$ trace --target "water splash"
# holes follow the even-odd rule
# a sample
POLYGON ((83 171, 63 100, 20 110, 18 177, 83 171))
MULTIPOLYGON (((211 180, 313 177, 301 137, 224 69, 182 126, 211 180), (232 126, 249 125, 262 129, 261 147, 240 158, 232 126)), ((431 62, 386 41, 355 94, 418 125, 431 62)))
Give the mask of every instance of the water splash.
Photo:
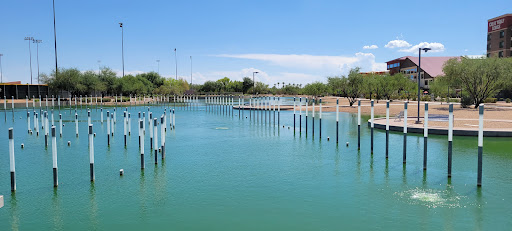
POLYGON ((401 192, 394 193, 403 201, 410 204, 421 205, 431 208, 441 207, 454 208, 462 207, 461 202, 464 197, 454 192, 452 188, 450 187, 444 190, 429 189, 417 188, 416 188, 401 192))

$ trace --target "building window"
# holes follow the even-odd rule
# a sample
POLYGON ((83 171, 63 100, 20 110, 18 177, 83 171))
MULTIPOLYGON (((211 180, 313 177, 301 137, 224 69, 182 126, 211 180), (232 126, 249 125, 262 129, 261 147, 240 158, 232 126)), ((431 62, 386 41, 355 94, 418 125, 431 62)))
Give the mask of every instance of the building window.
POLYGON ((498 57, 501 57, 499 58, 503 57, 503 51, 501 51, 498 53, 498 57))
POLYGON ((426 80, 424 82, 425 87, 426 86, 428 86, 428 82, 430 81, 426 80))
POLYGON ((503 48, 504 46, 504 41, 500 41, 499 46, 499 48, 503 48))
POLYGON ((487 46, 487 50, 490 50, 491 49, 491 45, 490 42, 487 46))
POLYGON ((487 58, 488 58, 492 55, 490 53, 487 53, 487 58))
POLYGON ((487 41, 490 41, 491 39, 491 34, 488 34, 487 39, 487 41))
POLYGON ((503 38, 505 35, 505 31, 503 30, 501 31, 500 32, 500 38, 503 38))

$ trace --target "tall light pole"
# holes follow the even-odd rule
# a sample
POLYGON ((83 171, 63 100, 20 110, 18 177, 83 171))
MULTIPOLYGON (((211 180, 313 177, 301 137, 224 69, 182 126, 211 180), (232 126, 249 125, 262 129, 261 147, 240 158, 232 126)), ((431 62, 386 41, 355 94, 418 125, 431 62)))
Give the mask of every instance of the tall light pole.
POLYGON ((260 73, 258 72, 253 72, 253 93, 255 93, 255 74, 260 73))
POLYGON ((176 73, 175 71, 176 75, 175 79, 177 80, 177 50, 175 47, 174 51, 175 55, 175 66, 176 70, 175 68, 176 71, 176 73))
POLYGON ((119 24, 122 30, 122 64, 123 78, 124 76, 124 31, 123 24, 121 21, 119 24))
POLYGON ((101 73, 101 60, 96 61, 98 62, 98 74, 100 77, 101 73))
POLYGON ((416 124, 420 124, 420 88, 421 70, 421 53, 422 49, 426 54, 430 49, 431 51, 431 48, 419 48, 419 57, 417 74, 418 90, 417 94, 418 94, 417 102, 418 101, 417 119, 416 124))
POLYGON ((4 54, 0 54, 0 83, 3 83, 3 77, 2 70, 1 59, 3 55, 4 54))
POLYGON ((43 42, 41 41, 43 40, 33 40, 33 43, 36 43, 36 52, 37 68, 37 80, 38 84, 40 83, 40 79, 39 78, 40 74, 39 70, 39 66, 38 51, 38 44, 43 42))
POLYGON ((160 60, 156 60, 158 68, 157 71, 160 76, 159 69, 159 64, 160 60))
POLYGON ((54 30, 54 43, 55 61, 55 78, 57 78, 58 72, 57 52, 57 48, 56 31, 56 27, 55 10, 55 0, 53 0, 53 12, 54 30))
POLYGON ((191 82, 190 82, 192 86, 192 56, 190 56, 191 66, 191 82))
POLYGON ((31 85, 32 83, 32 73, 31 58, 31 50, 30 41, 32 41, 35 39, 32 37, 26 37, 23 39, 29 41, 29 51, 30 63, 30 67, 31 81, 31 85))

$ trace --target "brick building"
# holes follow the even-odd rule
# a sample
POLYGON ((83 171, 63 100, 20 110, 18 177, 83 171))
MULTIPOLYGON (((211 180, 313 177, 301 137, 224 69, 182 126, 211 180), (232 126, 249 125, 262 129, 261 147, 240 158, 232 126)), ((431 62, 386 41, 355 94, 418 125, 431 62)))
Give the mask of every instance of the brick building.
POLYGON ((487 57, 512 57, 512 14, 506 14, 501 16, 493 18, 488 20, 487 47, 487 57))

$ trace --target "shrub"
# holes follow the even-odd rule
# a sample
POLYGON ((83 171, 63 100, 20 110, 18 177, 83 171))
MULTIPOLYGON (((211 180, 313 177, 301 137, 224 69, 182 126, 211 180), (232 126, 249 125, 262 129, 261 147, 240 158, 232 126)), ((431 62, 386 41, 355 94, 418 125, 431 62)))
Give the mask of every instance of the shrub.
POLYGON ((497 102, 497 98, 486 98, 484 101, 484 103, 496 103, 497 102))
POLYGON ((449 102, 453 102, 456 103, 460 102, 460 99, 456 98, 449 98, 449 102))
POLYGON ((510 97, 509 99, 508 97, 506 100, 506 103, 510 103, 511 101, 510 97))
POLYGON ((461 99, 461 107, 463 108, 467 108, 471 105, 474 104, 473 100, 470 96, 466 95, 463 95, 461 99))
POLYGON ((429 95, 425 95, 421 97, 421 101, 430 101, 431 100, 431 96, 429 95))
POLYGON ((111 99, 109 98, 102 98, 102 102, 111 102, 111 99))

